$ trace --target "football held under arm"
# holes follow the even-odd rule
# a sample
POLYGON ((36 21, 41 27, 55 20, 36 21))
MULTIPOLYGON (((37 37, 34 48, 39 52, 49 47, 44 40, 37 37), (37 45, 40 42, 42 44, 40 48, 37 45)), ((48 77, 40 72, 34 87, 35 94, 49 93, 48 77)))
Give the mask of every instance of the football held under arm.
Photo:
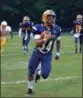
POLYGON ((45 31, 43 32, 39 35, 35 35, 35 40, 37 48, 38 47, 42 47, 42 44, 55 37, 55 36, 50 34, 48 31, 45 31))
POLYGON ((37 47, 42 47, 42 44, 47 40, 44 38, 44 34, 36 34, 34 37, 36 44, 37 47))
POLYGON ((34 36, 35 42, 37 47, 42 47, 42 45, 45 41, 44 38, 44 34, 39 33, 38 26, 39 25, 36 25, 32 27, 32 31, 34 36))
POLYGON ((48 41, 48 40, 53 38, 53 34, 52 36, 51 33, 48 31, 42 30, 42 26, 40 25, 35 25, 34 27, 33 25, 32 31, 34 36, 35 42, 37 47, 42 47, 42 45, 48 41), (40 27, 41 27, 41 28, 40 29, 40 27))

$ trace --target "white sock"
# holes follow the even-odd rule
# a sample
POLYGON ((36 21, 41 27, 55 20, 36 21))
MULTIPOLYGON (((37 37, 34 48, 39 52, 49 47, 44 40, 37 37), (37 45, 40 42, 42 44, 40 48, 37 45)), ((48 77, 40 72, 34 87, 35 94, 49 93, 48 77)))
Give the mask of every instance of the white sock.
POLYGON ((33 79, 32 81, 28 81, 28 87, 29 89, 33 89, 33 79))
POLYGON ((41 74, 41 70, 39 68, 38 73, 40 76, 41 74))
POLYGON ((60 53, 58 52, 55 54, 58 56, 60 56, 60 53))

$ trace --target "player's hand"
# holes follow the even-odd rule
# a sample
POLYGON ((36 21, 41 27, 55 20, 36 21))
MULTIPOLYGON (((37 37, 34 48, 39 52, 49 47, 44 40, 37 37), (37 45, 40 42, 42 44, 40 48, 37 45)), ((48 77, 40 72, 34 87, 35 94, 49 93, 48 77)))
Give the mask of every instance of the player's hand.
POLYGON ((55 60, 59 60, 60 58, 60 57, 56 55, 55 58, 55 60))
POLYGON ((55 37, 55 35, 48 34, 47 33, 45 37, 48 41, 50 39, 54 39, 55 37))
POLYGON ((46 34, 45 37, 46 40, 48 40, 52 38, 52 35, 50 34, 46 34))

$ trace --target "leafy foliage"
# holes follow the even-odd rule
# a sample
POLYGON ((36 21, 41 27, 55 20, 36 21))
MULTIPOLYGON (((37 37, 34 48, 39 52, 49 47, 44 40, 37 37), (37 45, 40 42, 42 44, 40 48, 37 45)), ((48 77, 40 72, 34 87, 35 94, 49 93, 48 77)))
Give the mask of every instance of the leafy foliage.
POLYGON ((0 0, 0 4, 1 4, 0 8, 1 18, 0 16, 0 21, 5 20, 7 20, 9 23, 10 24, 14 26, 14 27, 18 27, 17 26, 22 19, 24 15, 28 15, 31 19, 33 21, 36 23, 41 22, 41 16, 43 12, 47 9, 52 9, 56 12, 57 16, 57 23, 61 25, 63 27, 71 27, 72 23, 72 22, 75 18, 77 14, 83 14, 83 0, 0 0))

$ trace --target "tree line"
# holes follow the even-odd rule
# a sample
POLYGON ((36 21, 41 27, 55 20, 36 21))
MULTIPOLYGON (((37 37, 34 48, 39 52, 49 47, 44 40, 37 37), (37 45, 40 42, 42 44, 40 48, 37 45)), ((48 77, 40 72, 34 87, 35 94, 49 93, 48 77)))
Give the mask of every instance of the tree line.
POLYGON ((41 21, 41 17, 43 12, 47 9, 51 9, 55 11, 57 18, 56 22, 58 22, 56 23, 62 26, 60 27, 67 28, 68 28, 72 26, 72 21, 75 20, 77 14, 82 14, 83 16, 83 0, 0 0, 0 23, 2 20, 6 20, 9 24, 10 25, 14 27, 18 27, 19 26, 19 22, 21 22, 23 17, 26 15, 28 15, 34 23, 40 23, 41 21))

